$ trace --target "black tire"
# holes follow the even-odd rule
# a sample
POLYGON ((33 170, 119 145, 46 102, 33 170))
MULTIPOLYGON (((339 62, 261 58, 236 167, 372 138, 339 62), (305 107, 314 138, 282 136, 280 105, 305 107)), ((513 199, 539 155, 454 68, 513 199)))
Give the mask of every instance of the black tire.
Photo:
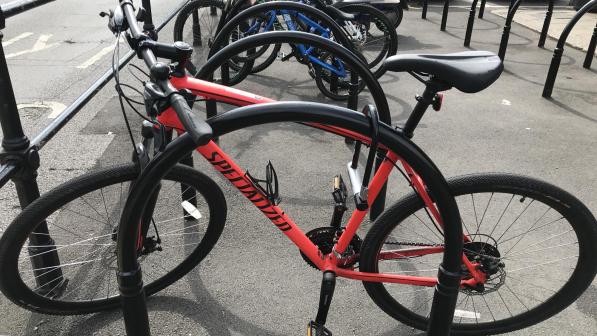
MULTIPOLYGON (((317 65, 313 65, 313 71, 310 71, 310 75, 315 79, 318 89, 327 97, 337 101, 346 101, 350 96, 350 86, 351 70, 345 68, 347 74, 346 78, 340 78, 336 75, 336 85, 334 89, 332 86, 332 76, 329 70, 317 65)), ((358 84, 357 93, 360 93, 366 86, 363 80, 359 79, 358 84)), ((329 55, 320 57, 321 60, 329 59, 329 55)))
MULTIPOLYGON (((119 307, 120 299, 115 273, 111 268, 116 246, 113 223, 117 224, 122 206, 118 204, 126 199, 126 189, 121 185, 138 177, 138 170, 133 163, 101 169, 76 178, 48 192, 27 207, 7 228, 0 240, 0 290, 13 302, 29 310, 49 314, 88 314, 119 307), (64 287, 62 293, 53 292, 44 296, 26 283, 30 280, 22 275, 33 272, 24 270, 31 267, 26 250, 30 245, 25 246, 36 227, 43 221, 48 221, 55 241, 54 246, 60 257, 66 282, 55 278, 58 288, 64 287), (73 254, 72 246, 85 250, 80 266, 64 261, 73 254), (91 204, 96 200, 105 206, 97 205, 97 216, 93 211, 85 212, 75 206, 79 200, 89 205, 88 210, 95 209, 91 204), (61 245, 70 232, 79 239, 83 237, 87 238, 73 244, 61 245), (109 234, 90 237, 87 233, 94 229, 103 230, 109 234), (75 225, 66 227, 55 224, 61 217, 75 225), (114 186, 114 198, 109 197, 110 186, 114 186), (83 299, 77 295, 90 295, 94 297, 83 299), (99 265, 99 274, 90 274, 99 265), (87 264, 85 258, 91 259, 87 264), (122 192, 118 191, 118 183, 122 192)), ((195 267, 212 249, 222 232, 226 218, 226 201, 220 188, 208 177, 188 167, 177 165, 167 175, 158 200, 158 206, 178 203, 179 207, 158 207, 154 213, 154 228, 160 227, 162 251, 155 251, 139 257, 139 263, 153 266, 143 268, 143 275, 146 280, 145 293, 149 296, 165 288, 179 279, 195 267), (168 194, 167 182, 178 182, 186 194, 194 188, 192 199, 187 200, 204 210, 201 219, 209 215, 206 226, 199 220, 188 220, 188 214, 181 211, 180 202, 181 189, 168 187, 176 197, 161 197, 168 194), (168 214, 175 218, 168 223, 157 220, 168 214), (176 226, 174 231, 163 231, 172 224, 176 226), (183 242, 183 247, 164 244, 174 244, 183 242), (197 232, 205 228, 202 238, 197 232), (173 255, 179 255, 182 259, 174 260, 173 255), (187 243, 194 240, 197 235, 196 243, 187 243)))
MULTIPOLYGON (((193 47, 194 51, 192 57, 192 67, 187 67, 190 72, 198 71, 201 66, 206 63, 211 48, 211 44, 217 35, 217 30, 219 21, 219 17, 212 14, 212 7, 218 8, 221 12, 224 7, 224 2, 220 0, 193 0, 184 6, 176 17, 173 34, 175 41, 184 41, 193 47), (195 37, 192 27, 192 16, 195 11, 197 14, 201 29, 201 34, 199 38, 195 37)), ((251 61, 244 63, 243 67, 233 69, 232 62, 228 62, 229 68, 229 78, 225 84, 228 85, 234 85, 239 83, 249 75, 253 64, 251 61)), ((220 79, 215 79, 216 82, 224 82, 220 79)), ((193 72, 192 75, 197 75, 193 72)))
MULTIPOLYGON (((260 72, 272 65, 275 60, 276 60, 281 49, 281 44, 274 44, 272 49, 270 49, 271 45, 266 45, 258 49, 255 55, 251 55, 254 61, 253 66, 250 72, 251 74, 255 74, 260 72), (261 57, 267 52, 269 52, 265 58, 261 57)), ((229 62, 230 67, 235 70, 240 70, 241 66, 238 61, 243 61, 233 57, 232 62, 229 62)))
MULTIPOLYGON (((580 10, 583 6, 587 4, 590 0, 571 0, 570 3, 576 11, 580 10)), ((588 12, 597 13, 597 6, 590 10, 588 12)))
POLYGON ((365 33, 369 35, 373 24, 380 33, 384 33, 382 37, 378 37, 377 40, 382 39, 383 45, 372 49, 366 45, 373 46, 371 42, 353 39, 356 50, 360 52, 364 57, 370 69, 377 78, 380 78, 386 71, 382 64, 385 59, 396 54, 398 45, 398 38, 393 24, 383 12, 370 5, 364 4, 353 4, 343 2, 336 4, 336 7, 347 13, 356 14, 356 22, 359 28, 366 29, 365 33), (365 50, 369 48, 369 51, 365 50))
POLYGON ((273 64, 274 61, 276 60, 281 49, 281 44, 275 44, 271 52, 267 58, 261 62, 256 62, 253 66, 251 73, 254 74, 258 73, 266 69, 273 64))
MULTIPOLYGON (((476 232, 470 237, 479 237, 477 243, 465 244, 465 253, 473 253, 472 249, 477 249, 479 257, 491 254, 505 264, 485 285, 485 293, 468 288, 461 288, 457 308, 457 312, 452 329, 452 334, 465 335, 496 334, 517 330, 540 322, 558 313, 575 301, 592 282, 597 271, 597 264, 593 261, 597 252, 597 224, 592 214, 578 199, 559 188, 538 180, 522 176, 499 174, 483 174, 455 178, 448 181, 453 194, 456 198, 466 232, 476 232), (530 277, 521 281, 512 275, 522 270, 530 269, 530 277), (502 199, 507 205, 494 208, 490 206, 491 201, 501 199, 505 195, 510 195, 502 199), (522 261, 517 260, 519 253, 511 253, 516 248, 527 248, 522 261), (531 226, 523 225, 521 232, 511 228, 530 218, 531 226), (553 268, 574 268, 568 274, 553 273, 553 268), (513 221, 502 233, 497 224, 508 222, 508 218, 513 221), (480 231, 484 218, 487 222, 497 220, 494 229, 488 224, 480 231), (551 282, 566 276, 556 288, 548 287, 551 282), (512 215, 504 215, 509 207, 520 209, 512 215), (528 266, 532 257, 539 259, 539 264, 528 266), (566 243, 559 246, 555 239, 564 239, 566 243), (574 253, 577 248, 578 256, 574 263, 574 253), (495 243, 495 250, 486 243, 495 243), (560 229, 569 231, 560 234, 560 229), (544 294, 548 297, 544 299, 539 297, 544 294), (490 229, 489 235, 482 235, 490 229)), ((398 250, 396 246, 419 245, 431 246, 435 240, 440 241, 443 234, 431 225, 422 209, 423 203, 419 198, 411 194, 387 209, 374 224, 363 242, 360 258, 360 271, 376 273, 389 264, 378 260, 378 255, 384 246, 391 247, 394 254, 398 250), (426 232, 435 232, 437 238, 412 238, 412 242, 406 242, 413 233, 423 237, 426 232), (413 227, 420 228, 418 232, 407 228, 412 219, 413 227)), ((380 308, 392 317, 415 328, 426 329, 429 304, 425 305, 429 296, 433 294, 433 287, 419 287, 415 290, 407 285, 397 285, 363 282, 367 292, 380 308), (391 295, 389 291, 401 287, 405 293, 391 295)), ((434 276, 437 271, 414 270, 418 265, 431 264, 421 267, 432 269, 434 264, 430 255, 394 260, 396 268, 400 267, 405 274, 434 276)))
POLYGON ((401 5, 397 5, 399 6, 394 6, 390 8, 384 9, 383 11, 386 16, 390 21, 393 24, 394 28, 398 28, 402 21, 403 17, 403 9, 401 5))

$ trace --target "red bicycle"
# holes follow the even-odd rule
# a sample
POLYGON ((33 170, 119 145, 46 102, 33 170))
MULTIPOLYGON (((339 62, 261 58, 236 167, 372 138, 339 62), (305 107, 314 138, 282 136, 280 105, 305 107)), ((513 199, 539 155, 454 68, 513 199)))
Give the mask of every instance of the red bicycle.
MULTIPOLYGON (((573 196, 552 185, 531 178, 504 174, 471 175, 446 181, 425 154, 408 140, 428 107, 441 108, 441 92, 452 87, 468 92, 478 92, 492 83, 501 71, 501 62, 487 52, 444 55, 402 55, 385 62, 390 71, 409 71, 426 84, 426 89, 402 131, 381 123, 373 106, 361 114, 343 108, 313 103, 278 103, 246 92, 188 77, 181 70, 190 50, 183 44, 165 45, 147 39, 139 40, 140 32, 134 24, 130 30, 153 78, 145 86, 145 103, 157 134, 168 138, 168 129, 182 134, 164 146, 151 161, 106 168, 74 179, 43 195, 13 221, 0 240, 0 289, 12 301, 28 309, 51 314, 81 314, 117 307, 122 299, 129 334, 148 333, 147 315, 133 315, 144 309, 144 298, 172 284, 199 263, 210 251, 221 234, 226 216, 226 204, 222 191, 208 176, 177 163, 195 149, 299 248, 307 263, 323 271, 322 294, 317 318, 308 325, 311 331, 330 334, 324 327, 337 276, 363 281, 369 295, 386 313, 416 328, 426 329, 435 292, 448 290, 455 281, 461 296, 456 304, 453 331, 458 334, 490 334, 519 329, 546 319, 568 306, 592 283, 597 266, 591 259, 597 252, 597 225, 589 210, 573 196), (269 163, 263 181, 245 172, 212 138, 250 127, 271 123, 316 130, 326 137, 349 137, 369 149, 363 175, 357 170, 361 149, 359 144, 353 153, 338 151, 339 141, 325 141, 328 152, 315 151, 332 162, 346 162, 354 207, 341 177, 335 177, 333 195, 335 203, 331 224, 305 233, 279 205, 278 173, 269 163), (363 240, 356 234, 370 207, 392 171, 398 171, 414 192, 393 205, 373 224, 363 240), (197 96, 245 106, 204 121, 192 114, 188 102, 197 96), (29 239, 37 225, 45 220, 55 241, 51 247, 31 245, 29 239), (58 251, 57 267, 38 268, 28 263, 29 256, 51 252, 58 251), (171 67, 156 61, 155 56, 172 59, 178 66, 171 67), (35 279, 53 273, 55 279, 39 286, 35 279), (374 173, 373 163, 378 156, 384 161, 374 173), (148 283, 143 287, 140 263, 148 283), (347 221, 343 220, 347 208, 353 208, 347 221), (118 270, 118 285, 112 274, 111 269, 118 270), (457 211, 455 196, 462 216, 457 211)), ((275 36, 304 35, 295 31, 251 37, 264 43, 277 43, 275 36)), ((130 3, 122 4, 128 23, 134 17, 130 3)), ((136 152, 143 159, 142 146, 136 152)))

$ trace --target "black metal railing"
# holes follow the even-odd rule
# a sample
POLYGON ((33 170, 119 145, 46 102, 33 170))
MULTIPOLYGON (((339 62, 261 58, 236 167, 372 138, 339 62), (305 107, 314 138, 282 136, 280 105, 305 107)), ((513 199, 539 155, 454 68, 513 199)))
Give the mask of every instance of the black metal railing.
MULTIPOLYGON (((597 7, 597 0, 591 0, 584 5, 573 17, 564 28, 559 38, 555 49, 553 55, 548 72, 542 95, 545 99, 551 97, 557 74, 563 53, 566 41, 571 31, 580 19, 583 16, 593 8, 597 7)), ((594 30, 593 34, 584 63, 584 68, 589 68, 595 52, 595 47, 597 43, 597 25, 594 30)))

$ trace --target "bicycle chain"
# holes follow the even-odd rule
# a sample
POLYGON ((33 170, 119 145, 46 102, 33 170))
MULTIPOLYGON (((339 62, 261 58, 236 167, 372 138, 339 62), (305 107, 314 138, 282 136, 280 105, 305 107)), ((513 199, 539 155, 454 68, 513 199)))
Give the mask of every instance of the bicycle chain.
POLYGON ((397 245, 416 246, 436 247, 442 247, 445 245, 443 244, 430 244, 426 243, 406 242, 384 242, 384 244, 391 245, 397 245))

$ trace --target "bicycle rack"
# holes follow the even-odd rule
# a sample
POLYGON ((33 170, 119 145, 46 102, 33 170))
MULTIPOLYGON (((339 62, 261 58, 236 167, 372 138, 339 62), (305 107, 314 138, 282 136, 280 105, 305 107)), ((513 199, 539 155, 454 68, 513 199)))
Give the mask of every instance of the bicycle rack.
MULTIPOLYGON (((572 18, 565 27, 558 40, 548 72, 542 95, 545 99, 551 97, 557 74, 563 53, 565 44, 570 32, 583 15, 593 8, 597 7, 597 0, 591 0, 584 5, 572 18)), ((597 23, 593 32, 593 33, 583 65, 584 68, 590 68, 597 43, 597 23)))
MULTIPOLYGON (((499 48, 498 56, 503 60, 504 60, 506 52, 511 28, 513 19, 519 7, 523 0, 517 0, 513 3, 511 3, 506 19, 499 48)), ((550 24, 553 11, 554 4, 554 0, 549 0, 548 7, 542 28, 538 44, 538 47, 542 47, 544 46, 550 24)), ((467 34, 468 32, 468 26, 467 28, 467 34)))
MULTIPOLYGON (((39 189, 36 178, 40 162, 38 152, 113 78, 113 69, 108 70, 45 128, 31 140, 25 135, 20 118, 3 48, 0 44, 0 124, 3 132, 2 147, 0 154, 0 188, 4 187, 11 178, 15 185, 21 208, 24 208, 40 196, 39 189)), ((17 0, 0 6, 0 30, 5 28, 6 19, 56 0, 17 0)), ((31 258, 31 262, 37 268, 54 268, 53 272, 35 279, 40 288, 50 280, 56 280, 61 269, 55 266, 59 264, 57 252, 47 252, 31 258)), ((29 239, 33 239, 36 246, 52 249, 54 245, 50 235, 32 235, 29 239), (41 242, 38 237, 48 237, 41 242)), ((154 30, 157 34, 168 22, 172 20, 188 1, 185 0, 173 11, 168 15, 164 22, 154 30)), ((135 51, 131 51, 119 60, 119 69, 125 66, 135 55, 135 51)), ((39 225, 36 232, 43 233, 49 232, 45 222, 39 225)), ((147 11, 151 12, 149 0, 142 0, 143 6, 147 11)), ((153 23, 148 19, 143 27, 153 29, 153 23)), ((0 42, 4 36, 0 31, 0 42)))
MULTIPOLYGON (((449 1, 451 0, 445 0, 444 5, 442 12, 442 18, 440 26, 440 31, 445 31, 446 27, 449 8, 449 1)), ((427 12, 428 6, 428 0, 424 0, 422 10, 422 19, 426 19, 427 12)))

